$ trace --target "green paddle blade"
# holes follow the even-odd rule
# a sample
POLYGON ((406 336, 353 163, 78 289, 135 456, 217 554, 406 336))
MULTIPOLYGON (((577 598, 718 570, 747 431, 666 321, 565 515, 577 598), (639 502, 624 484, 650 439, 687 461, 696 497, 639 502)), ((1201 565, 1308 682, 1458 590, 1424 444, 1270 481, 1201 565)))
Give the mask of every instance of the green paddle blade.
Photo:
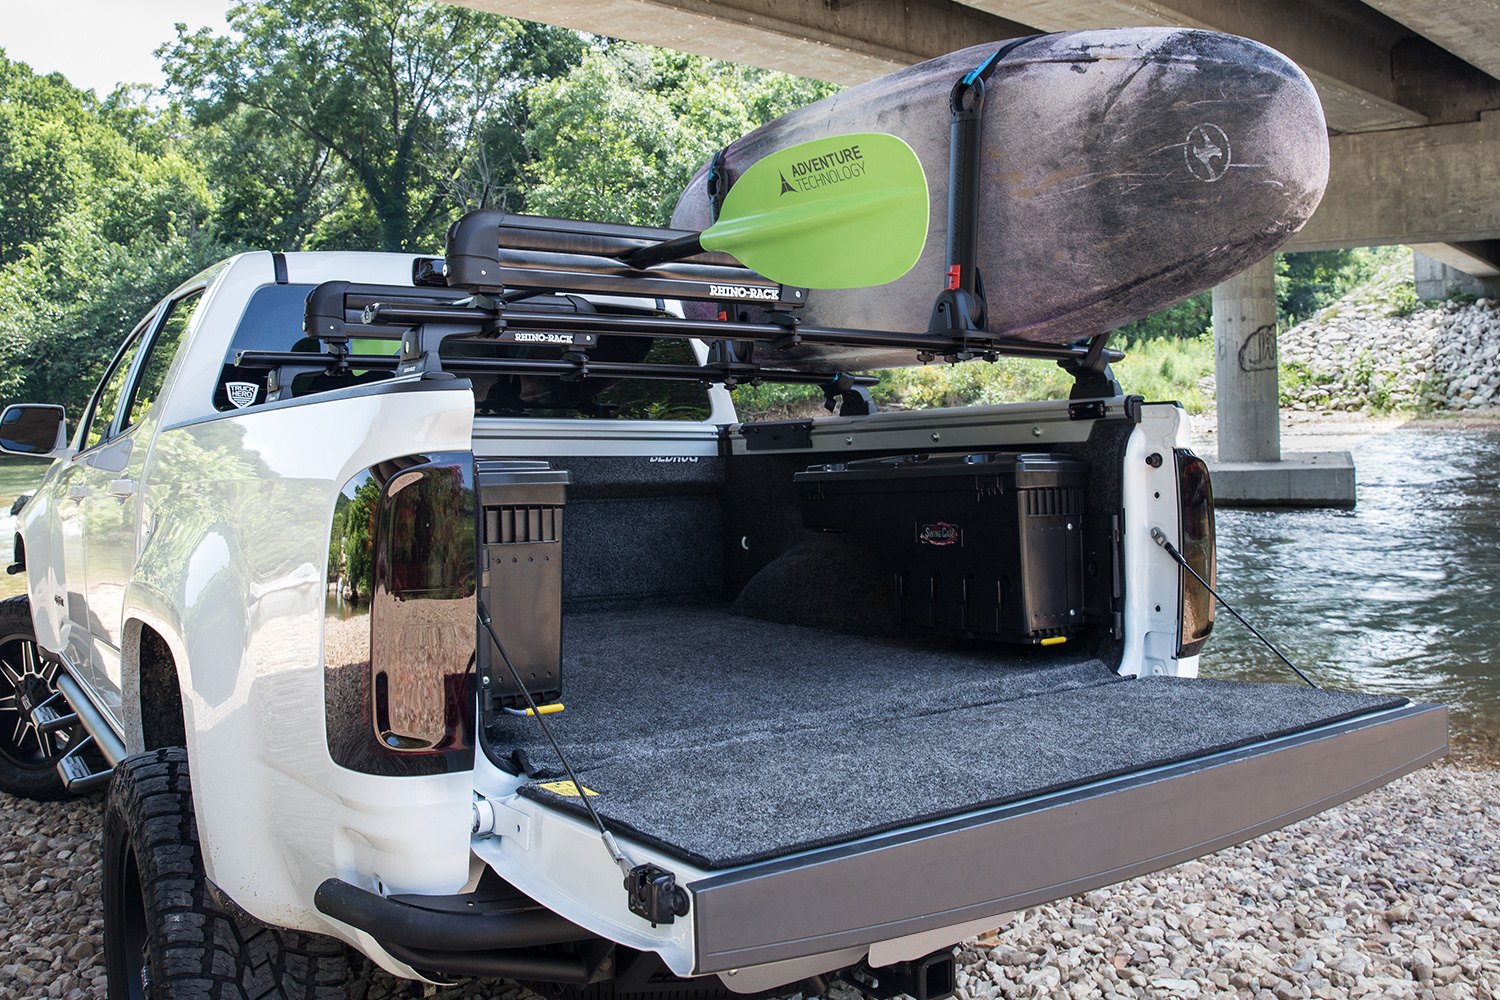
POLYGON ((805 142, 766 156, 744 171, 725 197, 718 221, 698 237, 703 248, 729 253, 749 268, 779 283, 821 289, 858 288, 886 283, 901 277, 916 263, 925 244, 929 219, 929 195, 924 171, 914 151, 899 137, 880 133, 854 133, 805 142))

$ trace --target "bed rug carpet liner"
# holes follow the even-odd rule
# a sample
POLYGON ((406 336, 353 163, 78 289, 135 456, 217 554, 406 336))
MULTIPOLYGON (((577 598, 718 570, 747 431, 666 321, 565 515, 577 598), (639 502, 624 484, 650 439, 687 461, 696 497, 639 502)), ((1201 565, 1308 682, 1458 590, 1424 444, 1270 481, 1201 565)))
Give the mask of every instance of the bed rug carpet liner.
MULTIPOLYGON (((1100 661, 1075 652, 872 639, 736 617, 712 607, 666 607, 572 614, 566 622, 562 681, 566 711, 548 719, 599 813, 611 827, 704 869, 733 867, 1002 804, 1148 767, 1165 765, 1404 704, 1406 700, 1296 686, 1174 678, 1122 679, 1100 661)), ((582 815, 581 801, 540 787, 563 773, 534 720, 507 717, 486 734, 497 751, 521 748, 538 783, 522 787, 523 795, 582 815)))

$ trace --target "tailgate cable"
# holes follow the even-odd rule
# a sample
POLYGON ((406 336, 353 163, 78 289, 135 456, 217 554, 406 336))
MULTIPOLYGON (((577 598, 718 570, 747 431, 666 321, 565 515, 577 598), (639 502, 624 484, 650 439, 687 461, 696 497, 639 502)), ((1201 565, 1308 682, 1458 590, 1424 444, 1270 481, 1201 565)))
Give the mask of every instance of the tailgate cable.
POLYGON ((513 680, 547 739, 598 832, 612 860, 623 872, 630 911, 652 922, 653 927, 660 923, 671 924, 677 916, 684 916, 688 913, 689 900, 687 890, 676 885, 674 874, 651 864, 634 864, 617 843, 590 800, 590 794, 580 781, 518 670, 510 659, 493 626, 491 616, 483 600, 476 594, 477 617, 509 671, 513 680))
POLYGON ((1228 611, 1304 682, 1316 690, 1322 687, 1312 680, 1289 659, 1285 654, 1242 616, 1194 569, 1180 552, 1167 538, 1160 528, 1152 527, 1150 536, 1176 562, 1185 569, 1228 611))

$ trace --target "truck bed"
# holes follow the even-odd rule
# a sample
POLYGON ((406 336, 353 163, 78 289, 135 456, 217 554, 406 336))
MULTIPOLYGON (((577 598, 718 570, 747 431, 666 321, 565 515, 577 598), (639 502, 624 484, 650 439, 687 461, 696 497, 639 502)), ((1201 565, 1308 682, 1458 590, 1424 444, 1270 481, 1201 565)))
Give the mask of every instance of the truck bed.
MULTIPOLYGON (((1405 704, 1405 699, 1275 685, 1174 678, 1123 679, 1086 650, 978 646, 934 639, 870 638, 740 617, 723 606, 666 606, 571 612, 566 619, 562 679, 566 712, 549 720, 597 809, 612 826, 703 868, 723 869, 838 843, 1133 772, 1181 762, 1405 704)), ((563 774, 534 720, 508 717, 491 726, 485 740, 496 755, 520 751, 514 760, 536 780, 523 795, 581 813, 578 800, 540 787, 563 774)))

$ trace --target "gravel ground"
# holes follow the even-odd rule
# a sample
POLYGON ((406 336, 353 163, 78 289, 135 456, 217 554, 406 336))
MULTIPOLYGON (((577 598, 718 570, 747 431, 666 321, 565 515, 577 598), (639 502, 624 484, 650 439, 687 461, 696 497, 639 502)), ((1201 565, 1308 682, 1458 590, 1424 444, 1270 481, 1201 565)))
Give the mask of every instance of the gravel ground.
MULTIPOLYGON (((1268 1000, 1320 997, 1500 998, 1500 771, 1444 764, 1426 769, 1342 807, 1212 857, 1019 914, 1004 931, 964 945, 959 994, 966 999, 999 997, 1230 996, 1268 1000)), ((0 998, 104 997, 98 882, 98 797, 59 804, 38 804, 0 796, 0 998)), ((366 969, 351 979, 350 1000, 402 997, 515 998, 522 992, 499 982, 429 991, 366 969)))

